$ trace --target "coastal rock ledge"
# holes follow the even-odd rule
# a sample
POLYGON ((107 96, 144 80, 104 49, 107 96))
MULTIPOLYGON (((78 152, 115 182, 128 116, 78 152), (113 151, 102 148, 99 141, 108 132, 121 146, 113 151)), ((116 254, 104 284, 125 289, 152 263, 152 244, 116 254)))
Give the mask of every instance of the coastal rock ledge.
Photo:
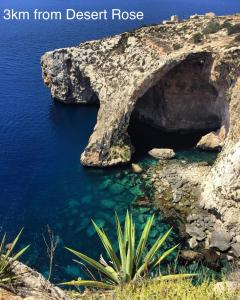
POLYGON ((134 149, 128 130, 131 118, 136 118, 164 131, 171 132, 205 130, 217 139, 222 150, 209 172, 202 180, 199 198, 199 206, 213 215, 216 219, 214 229, 220 231, 226 228, 231 245, 240 243, 240 124, 239 120, 240 110, 240 15, 215 17, 212 13, 204 16, 196 15, 188 20, 167 22, 157 25, 145 27, 108 38, 83 43, 76 47, 55 50, 44 55, 41 61, 44 82, 50 88, 52 97, 66 104, 84 104, 99 103, 99 110, 96 125, 85 150, 80 157, 83 165, 104 167, 130 162, 134 149))

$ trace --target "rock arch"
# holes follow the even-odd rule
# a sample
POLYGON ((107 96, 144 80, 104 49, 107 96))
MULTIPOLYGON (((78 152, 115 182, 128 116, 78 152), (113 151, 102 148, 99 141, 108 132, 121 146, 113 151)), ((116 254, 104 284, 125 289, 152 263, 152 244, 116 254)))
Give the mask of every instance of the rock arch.
MULTIPOLYGON (((192 54, 188 56, 178 64, 171 69, 164 75, 151 87, 147 91, 143 96, 136 101, 130 120, 131 121, 130 136, 133 137, 134 129, 134 120, 137 124, 135 129, 138 130, 137 126, 147 129, 155 133, 155 138, 163 132, 169 132, 189 134, 189 138, 195 134, 199 139, 203 133, 218 129, 221 127, 223 116, 223 108, 224 104, 219 101, 218 91, 211 82, 211 72, 213 61, 211 53, 205 52, 192 54)), ((177 134, 167 135, 177 137, 177 134)))
POLYGON ((225 117, 226 107, 226 102, 224 98, 224 94, 212 80, 212 71, 214 60, 212 53, 205 51, 199 51, 177 57, 164 62, 150 73, 143 74, 139 77, 137 82, 133 82, 124 87, 111 93, 109 98, 99 93, 101 105, 96 126, 87 148, 81 157, 83 164, 96 166, 100 165, 105 166, 129 162, 132 154, 134 150, 128 133, 128 129, 130 118, 134 115, 158 128, 168 131, 173 131, 216 130, 226 123, 225 117), (107 111, 113 112, 115 109, 115 113, 109 115, 107 111), (101 102, 102 97, 106 98, 101 102), (117 104, 118 107, 113 107, 117 104))

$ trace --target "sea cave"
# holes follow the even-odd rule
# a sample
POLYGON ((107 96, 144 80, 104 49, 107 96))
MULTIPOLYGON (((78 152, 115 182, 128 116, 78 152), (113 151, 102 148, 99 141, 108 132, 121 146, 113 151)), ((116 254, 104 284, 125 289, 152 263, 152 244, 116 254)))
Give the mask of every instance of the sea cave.
POLYGON ((195 147, 200 138, 210 132, 218 130, 222 126, 225 109, 225 105, 223 99, 219 95, 217 88, 211 82, 211 69, 213 61, 212 56, 208 53, 203 53, 199 54, 192 54, 179 64, 166 73, 161 79, 147 90, 144 95, 137 100, 129 121, 128 133, 135 150, 135 154, 144 153, 154 148, 172 148, 175 150, 186 150, 195 147))

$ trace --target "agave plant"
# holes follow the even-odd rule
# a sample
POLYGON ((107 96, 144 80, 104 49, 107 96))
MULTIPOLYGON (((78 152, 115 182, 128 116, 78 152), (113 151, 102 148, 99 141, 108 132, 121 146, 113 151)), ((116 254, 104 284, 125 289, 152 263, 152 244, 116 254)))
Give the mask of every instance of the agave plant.
MULTIPOLYGON (((86 263, 101 275, 101 281, 93 280, 81 280, 81 279, 63 283, 61 284, 65 285, 84 286, 103 289, 113 289, 116 285, 120 285, 134 281, 141 277, 148 275, 153 270, 160 265, 163 260, 179 246, 177 244, 160 255, 157 254, 159 250, 171 232, 171 229, 167 231, 164 235, 159 237, 147 252, 147 243, 149 235, 154 219, 154 215, 150 217, 146 223, 138 243, 136 245, 135 223, 134 225, 132 215, 127 211, 124 230, 122 230, 118 215, 115 216, 119 251, 119 257, 116 253, 109 239, 102 228, 100 228, 93 220, 93 225, 103 245, 110 260, 109 264, 101 257, 99 262, 79 252, 69 248, 65 248, 86 263)), ((175 279, 182 277, 190 277, 195 274, 180 274, 178 275, 173 275, 159 276, 158 279, 164 280, 175 279)))
POLYGON ((13 241, 7 245, 6 243, 7 237, 5 233, 1 241, 0 248, 0 283, 1 285, 5 285, 9 283, 18 278, 18 276, 14 275, 13 268, 14 270, 14 262, 23 255, 24 252, 28 249, 30 245, 27 246, 15 253, 14 252, 15 247, 21 235, 23 229, 22 229, 13 241))

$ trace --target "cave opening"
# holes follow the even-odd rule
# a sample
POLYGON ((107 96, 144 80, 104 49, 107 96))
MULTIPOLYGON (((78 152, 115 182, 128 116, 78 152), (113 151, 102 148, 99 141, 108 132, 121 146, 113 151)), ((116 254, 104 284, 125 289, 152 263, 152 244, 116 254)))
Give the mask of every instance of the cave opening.
POLYGON ((183 61, 172 69, 162 77, 159 81, 149 88, 143 96, 137 100, 129 121, 128 133, 135 150, 134 156, 144 154, 153 148, 173 148, 175 151, 193 149, 202 136, 212 131, 218 130, 222 125, 223 106, 217 90, 211 83, 210 78, 213 60, 210 53, 191 54, 183 61))

